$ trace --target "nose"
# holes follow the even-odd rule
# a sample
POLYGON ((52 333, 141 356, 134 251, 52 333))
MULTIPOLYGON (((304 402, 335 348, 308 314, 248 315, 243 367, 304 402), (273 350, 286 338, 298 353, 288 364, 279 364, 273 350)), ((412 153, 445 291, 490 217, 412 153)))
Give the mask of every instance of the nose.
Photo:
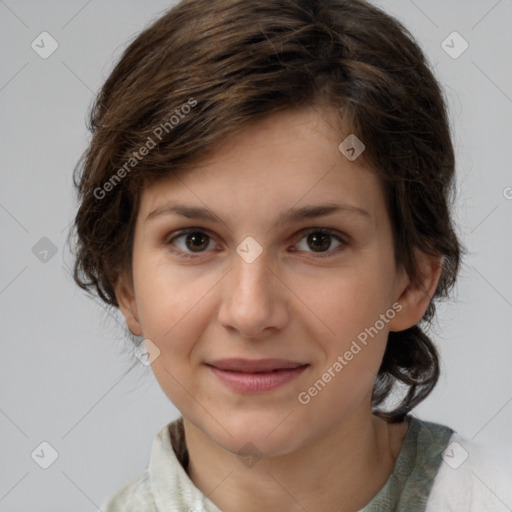
POLYGON ((246 261, 235 252, 233 259, 233 267, 223 281, 222 295, 223 299, 218 315, 220 324, 227 329, 235 332, 241 337, 255 339, 263 338, 276 331, 284 328, 289 320, 289 298, 290 293, 277 274, 276 270, 270 267, 266 252, 264 251, 259 257, 250 263, 246 261))

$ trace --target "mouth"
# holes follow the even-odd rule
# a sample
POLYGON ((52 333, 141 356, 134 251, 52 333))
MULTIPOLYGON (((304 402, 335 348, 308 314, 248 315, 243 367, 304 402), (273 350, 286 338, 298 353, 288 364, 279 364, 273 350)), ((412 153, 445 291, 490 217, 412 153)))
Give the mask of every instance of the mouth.
POLYGON ((262 359, 258 360, 238 359, 224 359, 210 362, 206 364, 216 376, 220 379, 222 383, 235 390, 240 392, 255 393, 273 390, 288 383, 300 375, 310 364, 306 364, 282 359, 262 359))

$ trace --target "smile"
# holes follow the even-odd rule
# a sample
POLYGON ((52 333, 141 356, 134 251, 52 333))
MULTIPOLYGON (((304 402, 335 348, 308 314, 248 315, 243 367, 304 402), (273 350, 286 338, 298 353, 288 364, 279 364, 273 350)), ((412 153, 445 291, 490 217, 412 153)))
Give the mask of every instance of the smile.
POLYGON ((254 393, 269 391, 276 389, 291 381, 300 375, 309 365, 281 359, 265 359, 257 360, 235 359, 226 359, 207 363, 207 365, 216 376, 227 386, 239 392, 254 393))

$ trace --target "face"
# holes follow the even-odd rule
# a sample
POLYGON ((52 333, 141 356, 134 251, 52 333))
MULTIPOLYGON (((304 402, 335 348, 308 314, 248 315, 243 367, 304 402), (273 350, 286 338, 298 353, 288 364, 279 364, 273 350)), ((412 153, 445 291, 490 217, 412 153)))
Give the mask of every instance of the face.
POLYGON ((289 453, 317 440, 342 424, 371 419, 371 391, 384 353, 388 333, 400 316, 398 301, 408 281, 395 267, 391 224, 376 174, 343 156, 338 147, 347 135, 336 129, 336 114, 306 109, 279 113, 241 131, 208 154, 194 169, 154 184, 143 192, 134 235, 132 284, 124 285, 117 295, 131 330, 149 339, 161 352, 151 365, 160 386, 186 419, 219 445, 234 453, 249 442, 268 455, 289 453))

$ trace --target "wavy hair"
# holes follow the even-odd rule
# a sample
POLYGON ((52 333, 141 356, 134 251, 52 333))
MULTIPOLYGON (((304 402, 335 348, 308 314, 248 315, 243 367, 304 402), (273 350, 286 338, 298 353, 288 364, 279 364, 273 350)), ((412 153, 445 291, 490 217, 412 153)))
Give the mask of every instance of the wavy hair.
MULTIPOLYGON (((456 279, 461 251, 449 211, 454 183, 454 154, 443 92, 418 44, 399 21, 364 0, 184 0, 160 16, 128 45, 91 106, 89 128, 93 137, 75 169, 74 180, 80 203, 73 230, 75 259, 74 278, 79 286, 98 295, 107 305, 118 307, 114 286, 118 276, 131 267, 132 243, 140 196, 146 185, 193 165, 194 160, 239 128, 280 110, 318 105, 339 110, 343 126, 367 145, 362 158, 381 180, 393 228, 395 258, 414 281, 420 276, 413 250, 443 256, 443 267, 437 289, 422 322, 429 322, 434 314, 435 300, 447 296, 456 279), (133 155, 150 141, 159 145, 135 162, 133 155), (155 127, 162 126, 160 137, 155 137, 155 127)), ((435 345, 419 325, 401 332, 391 332, 373 391, 374 411, 389 421, 399 421, 431 392, 439 377, 439 359, 435 345), (408 386, 402 401, 391 411, 378 410, 398 382, 408 386)))

